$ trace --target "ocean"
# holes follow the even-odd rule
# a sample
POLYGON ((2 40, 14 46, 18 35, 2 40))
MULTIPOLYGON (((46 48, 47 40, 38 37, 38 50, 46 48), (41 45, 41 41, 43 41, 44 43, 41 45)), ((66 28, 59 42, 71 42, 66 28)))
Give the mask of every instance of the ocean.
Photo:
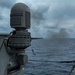
MULTIPOLYGON (((75 58, 75 39, 73 38, 67 38, 63 39, 42 39, 32 40, 31 45, 30 47, 25 50, 27 55, 28 55, 28 62, 25 66, 24 71, 24 75, 69 75, 70 72, 73 66, 74 64, 75 66, 75 60, 74 62, 75 58)), ((71 74, 71 75, 75 75, 75 69, 74 69, 71 74)))

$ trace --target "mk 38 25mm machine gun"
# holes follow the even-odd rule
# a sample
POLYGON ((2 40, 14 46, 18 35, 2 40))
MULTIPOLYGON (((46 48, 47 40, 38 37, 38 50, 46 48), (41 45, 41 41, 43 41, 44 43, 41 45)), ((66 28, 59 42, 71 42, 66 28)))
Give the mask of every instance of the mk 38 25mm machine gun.
POLYGON ((18 3, 14 5, 11 9, 10 20, 10 24, 11 28, 15 28, 14 29, 11 33, 10 31, 10 34, 0 34, 0 75, 23 75, 23 69, 25 64, 27 63, 28 59, 27 55, 25 55, 25 49, 30 46, 31 40, 31 36, 30 32, 28 32, 29 27, 30 29, 30 10, 28 6, 22 3, 18 3))

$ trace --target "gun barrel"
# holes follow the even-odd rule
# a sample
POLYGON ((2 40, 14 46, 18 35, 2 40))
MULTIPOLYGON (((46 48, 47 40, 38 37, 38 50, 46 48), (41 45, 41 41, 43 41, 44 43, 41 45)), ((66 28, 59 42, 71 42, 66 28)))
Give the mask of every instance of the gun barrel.
POLYGON ((44 39, 42 38, 30 38, 33 40, 44 39))

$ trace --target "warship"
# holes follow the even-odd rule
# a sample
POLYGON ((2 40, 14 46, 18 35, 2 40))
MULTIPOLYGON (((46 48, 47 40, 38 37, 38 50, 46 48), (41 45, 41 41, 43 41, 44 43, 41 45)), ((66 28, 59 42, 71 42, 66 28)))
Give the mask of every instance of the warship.
POLYGON ((12 30, 9 34, 7 33, 0 34, 0 75, 23 75, 24 66, 25 66, 28 60, 28 57, 25 53, 25 49, 31 45, 30 42, 31 44, 31 34, 28 30, 30 27, 30 10, 28 6, 23 3, 17 3, 11 8, 10 15, 10 24, 11 28, 14 28, 14 30, 12 30))
MULTIPOLYGON (((15 29, 8 33, 0 33, 0 75, 23 75, 24 71, 24 67, 28 61, 28 57, 25 52, 25 49, 29 47, 30 45, 31 47, 31 40, 34 39, 34 40, 37 39, 43 39, 41 38, 31 38, 31 33, 27 30, 30 29, 30 21, 31 15, 29 7, 25 4, 23 3, 17 3, 11 8, 10 17, 10 24, 11 28, 13 28, 15 29)), ((61 61, 58 63, 70 63, 75 62, 75 61, 61 61)), ((73 70, 74 70, 75 66, 74 64, 69 74, 70 75, 71 75, 73 70)), ((32 49, 32 51, 34 55, 34 51, 32 49)), ((57 62, 59 61, 55 61, 53 62, 57 62)))

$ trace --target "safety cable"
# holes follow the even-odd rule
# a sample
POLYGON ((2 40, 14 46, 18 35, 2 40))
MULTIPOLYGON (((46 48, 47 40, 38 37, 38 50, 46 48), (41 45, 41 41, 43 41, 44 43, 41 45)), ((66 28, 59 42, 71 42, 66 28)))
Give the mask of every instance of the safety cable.
MULTIPOLYGON (((4 38, 0 47, 0 52, 6 39, 4 38)), ((7 42, 8 40, 13 33, 14 32, 10 32, 10 34, 8 36, 7 42)))
POLYGON ((75 60, 71 61, 51 61, 43 60, 45 61, 41 60, 28 60, 30 61, 41 62, 53 62, 57 63, 55 62, 60 63, 75 63, 75 60))
POLYGON ((5 40, 4 38, 0 47, 0 52, 2 48, 5 41, 5 40))
POLYGON ((75 67, 75 65, 73 65, 71 71, 70 70, 69 75, 71 75, 75 67))

